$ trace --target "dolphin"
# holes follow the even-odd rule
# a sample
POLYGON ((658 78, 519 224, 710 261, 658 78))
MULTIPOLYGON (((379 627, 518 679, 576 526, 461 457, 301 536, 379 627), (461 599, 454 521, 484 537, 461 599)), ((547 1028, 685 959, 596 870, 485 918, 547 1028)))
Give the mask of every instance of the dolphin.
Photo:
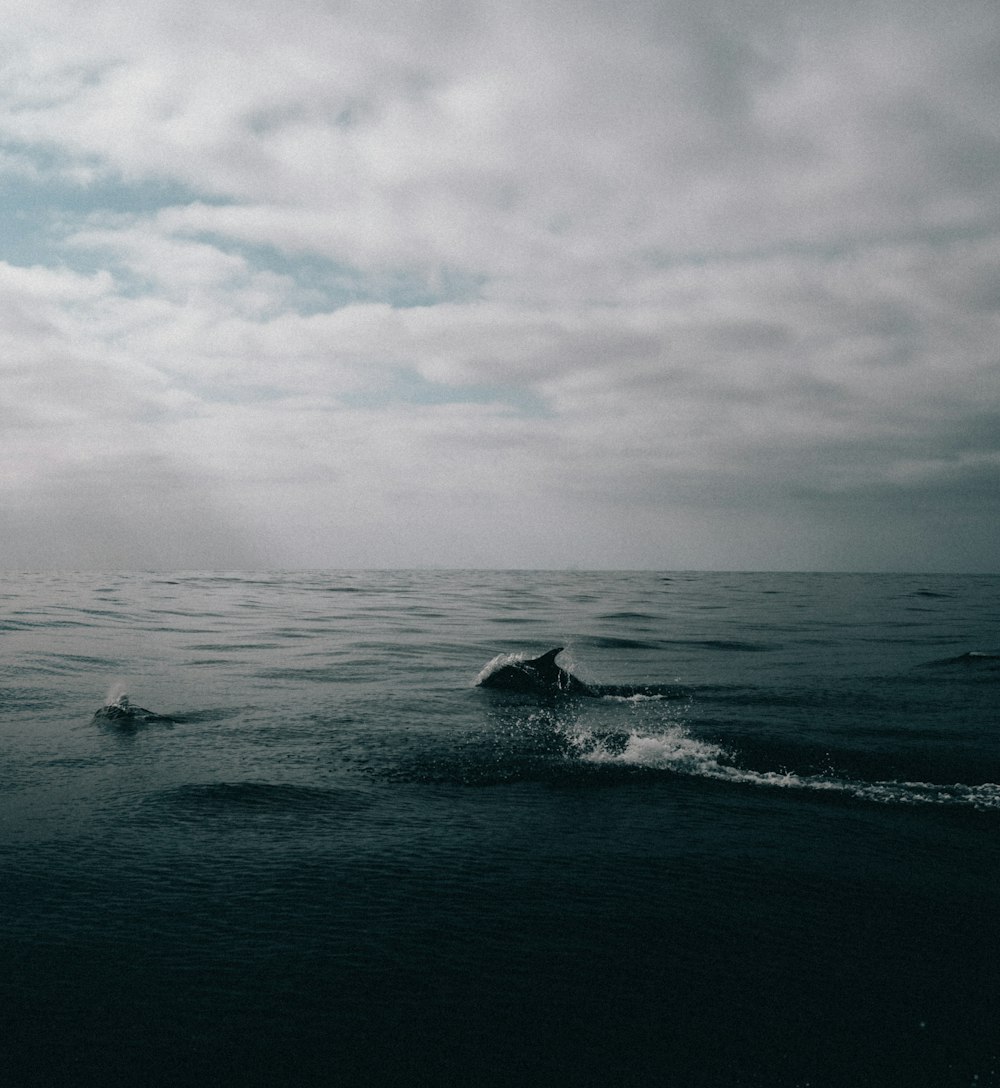
POLYGON ((152 722, 174 723, 175 719, 153 712, 141 707, 131 704, 127 696, 122 694, 114 702, 106 705, 94 713, 94 720, 113 722, 126 728, 152 722))
POLYGON ((597 694, 593 689, 566 670, 556 664, 555 659, 563 651, 563 647, 556 647, 534 659, 505 661, 477 681, 477 686, 524 693, 561 694, 592 696, 597 694))

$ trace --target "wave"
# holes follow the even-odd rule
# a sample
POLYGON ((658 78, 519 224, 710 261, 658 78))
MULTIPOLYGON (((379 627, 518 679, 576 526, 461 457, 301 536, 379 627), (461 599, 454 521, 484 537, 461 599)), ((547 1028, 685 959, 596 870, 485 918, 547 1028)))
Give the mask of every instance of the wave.
POLYGON ((613 649, 658 650, 663 643, 658 639, 639 639, 632 637, 594 636, 588 638, 576 640, 598 649, 613 649))
MULTIPOLYGON (((576 644, 584 644, 600 649, 628 649, 647 650, 674 649, 678 648, 704 650, 715 652, 755 653, 767 653, 784 649, 782 643, 776 643, 735 639, 642 638, 614 636, 582 636, 575 639, 576 644)), ((642 618, 640 613, 633 618, 642 618)))
POLYGON ((610 701, 621 701, 636 703, 646 700, 690 700, 695 690, 685 685, 676 683, 671 684, 607 685, 591 685, 593 691, 599 696, 610 701))
POLYGON ((745 653, 766 653, 783 649, 782 644, 746 640, 726 639, 663 639, 661 645, 669 647, 692 647, 711 651, 745 653))
POLYGON ((592 765, 667 771, 675 774, 726 782, 736 785, 797 790, 850 796, 861 800, 883 804, 918 805, 954 805, 985 809, 1000 810, 1000 783, 984 783, 976 785, 902 781, 863 781, 826 774, 800 774, 790 770, 766 771, 747 769, 739 765, 733 752, 721 746, 692 736, 684 726, 675 725, 657 734, 603 732, 577 727, 566 736, 574 758, 592 765))
POLYGON ((247 780, 243 781, 218 781, 199 783, 190 783, 159 792, 150 798, 150 802, 200 813, 215 811, 231 811, 235 809, 295 809, 342 808, 356 802, 356 797, 346 791, 300 784, 247 780))
POLYGON ((359 791, 286 783, 249 780, 189 783, 153 793, 144 799, 141 809, 132 813, 132 819, 156 823, 208 827, 221 822, 245 828, 248 823, 297 821, 340 820, 351 816, 369 805, 369 800, 359 791))
POLYGON ((923 663, 919 668, 933 668, 962 667, 992 671, 1000 670, 1000 651, 968 651, 953 657, 939 659, 923 663))

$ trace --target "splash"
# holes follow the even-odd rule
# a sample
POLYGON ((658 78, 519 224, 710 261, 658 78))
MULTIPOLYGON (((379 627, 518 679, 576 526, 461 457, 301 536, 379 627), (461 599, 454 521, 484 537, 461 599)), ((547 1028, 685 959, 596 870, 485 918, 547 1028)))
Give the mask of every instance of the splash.
POLYGON ((594 763, 628 764, 638 766, 667 769, 677 773, 710 776, 728 769, 725 762, 731 755, 722 747, 694 738, 683 726, 674 725, 664 732, 653 735, 644 735, 638 732, 620 733, 578 729, 567 737, 573 751, 583 760, 594 763))
POLYGON ((760 771, 744 769, 737 764, 733 754, 720 746, 695 738, 682 725, 673 725, 664 732, 654 734, 601 732, 579 728, 568 735, 571 756, 590 763, 665 770, 676 774, 756 787, 787 789, 845 795, 880 804, 919 805, 957 805, 983 810, 1000 810, 1000 783, 986 783, 977 785, 898 781, 869 782, 828 775, 804 775, 789 771, 760 771))
POLYGON ((479 686, 481 682, 503 666, 519 663, 528 659, 528 655, 522 651, 515 653, 502 653, 497 655, 485 664, 473 681, 472 686, 479 686))
POLYGON ((129 698, 125 682, 121 680, 116 680, 109 687, 105 697, 105 707, 115 707, 122 710, 127 710, 130 706, 129 698))

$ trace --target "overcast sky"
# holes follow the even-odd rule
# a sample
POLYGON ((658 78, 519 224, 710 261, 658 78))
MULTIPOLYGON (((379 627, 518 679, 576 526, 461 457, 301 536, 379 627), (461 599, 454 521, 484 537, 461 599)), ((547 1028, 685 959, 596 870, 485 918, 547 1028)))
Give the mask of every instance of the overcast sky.
POLYGON ((549 567, 997 571, 1000 566, 1000 15, 997 2, 610 0, 392 0, 6 0, 0 45, 0 566, 8 568, 549 567))

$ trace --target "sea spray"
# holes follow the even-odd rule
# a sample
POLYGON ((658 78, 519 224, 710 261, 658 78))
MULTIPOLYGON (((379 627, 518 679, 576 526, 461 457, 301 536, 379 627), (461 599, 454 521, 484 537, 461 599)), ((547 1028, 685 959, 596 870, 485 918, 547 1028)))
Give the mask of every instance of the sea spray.
POLYGON ((727 782, 735 785, 845 794, 857 799, 879 804, 924 805, 959 805, 979 810, 1000 809, 1000 783, 975 784, 904 781, 865 781, 831 775, 798 774, 790 770, 760 771, 740 767, 735 753, 718 745, 696 738, 682 725, 672 725, 668 730, 654 734, 597 730, 578 727, 567 734, 571 757, 591 763, 663 770, 676 774, 727 782))
POLYGON ((108 707, 117 707, 121 709, 127 709, 129 706, 129 698, 127 685, 125 681, 121 679, 116 679, 111 684, 107 690, 104 705, 108 707))

